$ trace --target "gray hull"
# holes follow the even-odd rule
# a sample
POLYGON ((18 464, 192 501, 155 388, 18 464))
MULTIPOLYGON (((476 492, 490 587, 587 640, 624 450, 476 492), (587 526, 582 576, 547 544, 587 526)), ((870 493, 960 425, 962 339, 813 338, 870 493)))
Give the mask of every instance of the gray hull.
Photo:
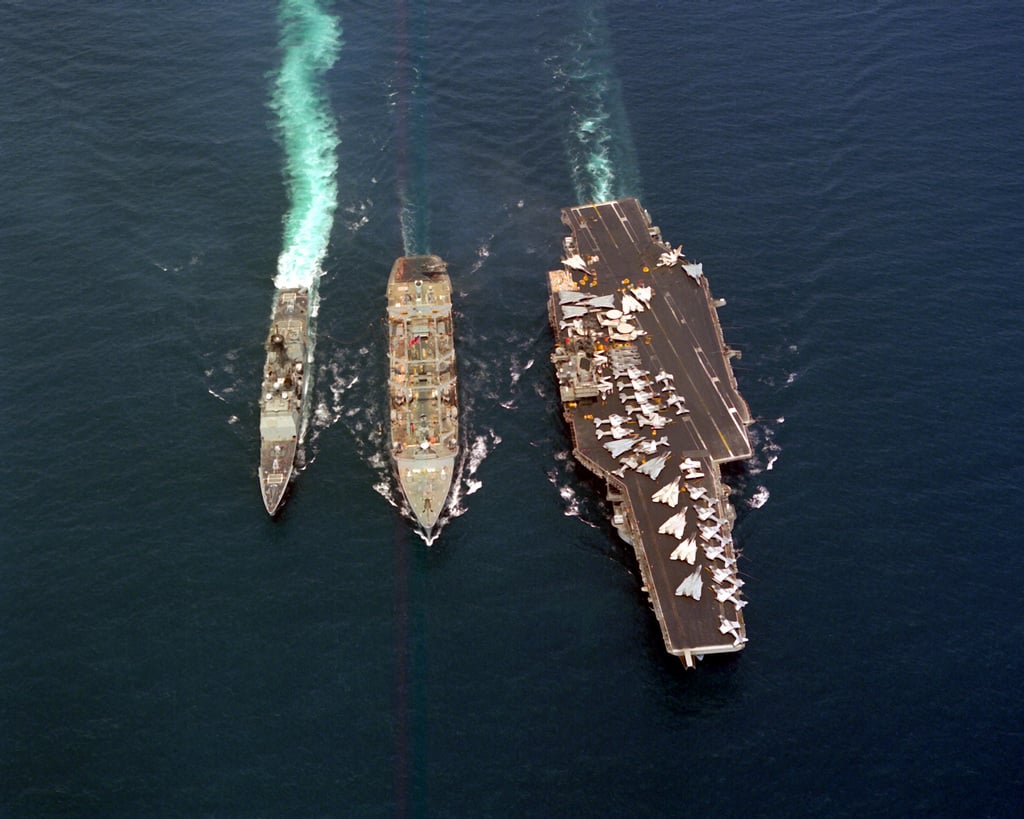
POLYGON ((417 520, 429 537, 436 526, 450 492, 458 451, 458 406, 451 304, 451 286, 444 261, 436 256, 413 256, 396 259, 388 281, 390 451, 403 492, 417 520))
POLYGON ((268 513, 274 515, 278 511, 293 471, 309 383, 307 371, 309 363, 309 292, 305 287, 277 290, 271 324, 265 345, 266 353, 260 401, 260 463, 258 473, 263 500, 268 513))

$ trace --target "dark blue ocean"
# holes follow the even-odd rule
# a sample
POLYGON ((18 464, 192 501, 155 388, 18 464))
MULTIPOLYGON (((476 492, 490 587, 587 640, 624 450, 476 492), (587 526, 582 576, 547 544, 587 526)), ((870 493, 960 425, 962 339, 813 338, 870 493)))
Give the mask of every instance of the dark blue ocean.
POLYGON ((1018 3, 680 3, 645 0, 492 3, 287 0, 283 3, 0 1, 0 260, 3 342, 0 581, 0 816, 1020 816, 1024 810, 1024 352, 1024 8, 1018 3), (545 272, 559 262, 561 206, 618 195, 638 195, 667 239, 704 264, 729 343, 743 352, 736 376, 755 417, 756 458, 732 473, 750 645, 687 671, 665 652, 630 550, 610 529, 599 486, 572 462, 549 362, 545 272), (395 493, 385 454, 384 283, 395 256, 427 248, 446 257, 458 292, 456 325, 466 455, 451 516, 432 547, 417 536, 395 493), (256 480, 259 378, 275 280, 283 256, 319 281, 315 383, 301 471, 278 520, 265 515, 256 480))

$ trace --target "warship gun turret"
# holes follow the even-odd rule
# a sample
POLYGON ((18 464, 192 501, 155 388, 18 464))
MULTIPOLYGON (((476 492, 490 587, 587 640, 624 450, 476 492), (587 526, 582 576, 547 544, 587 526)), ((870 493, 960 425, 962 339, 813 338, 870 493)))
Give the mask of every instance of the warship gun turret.
POLYGON ((458 406, 452 320, 451 285, 445 261, 434 255, 398 257, 393 266, 387 285, 387 312, 389 343, 390 450, 402 490, 416 518, 429 539, 444 508, 452 483, 458 451, 458 406))
POLYGON ((265 346, 266 354, 260 402, 260 454, 259 479, 264 503, 269 514, 274 515, 280 506, 293 470, 310 382, 307 372, 310 351, 309 336, 309 290, 305 288, 287 288, 276 291, 272 320, 265 346))

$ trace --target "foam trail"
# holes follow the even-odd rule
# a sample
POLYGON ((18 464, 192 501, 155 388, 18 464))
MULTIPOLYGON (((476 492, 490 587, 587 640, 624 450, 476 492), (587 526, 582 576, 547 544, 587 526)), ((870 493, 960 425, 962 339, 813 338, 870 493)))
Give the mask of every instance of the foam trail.
POLYGON ((397 146, 398 150, 397 185, 400 204, 400 221, 404 255, 416 255, 429 253, 429 217, 426 193, 425 122, 426 118, 422 78, 424 73, 424 46, 420 32, 424 30, 422 3, 413 2, 413 15, 414 31, 411 46, 409 32, 409 11, 406 2, 400 2, 398 20, 399 33, 398 86, 396 118, 397 146))
POLYGON ((581 203, 606 201, 624 196, 639 195, 639 177, 631 133, 622 100, 621 84, 612 67, 614 63, 608 25, 602 4, 595 4, 582 10, 583 24, 574 28, 562 44, 562 53, 549 61, 559 90, 566 98, 566 107, 570 114, 565 142, 577 201, 581 203))
POLYGON ((316 0, 282 0, 279 9, 283 61, 275 78, 270 107, 277 116, 277 124, 285 153, 285 174, 290 206, 284 220, 283 247, 274 284, 279 288, 296 287, 314 287, 327 251, 338 197, 336 151, 339 141, 335 120, 321 79, 337 60, 342 44, 340 23, 337 18, 325 12, 316 0))

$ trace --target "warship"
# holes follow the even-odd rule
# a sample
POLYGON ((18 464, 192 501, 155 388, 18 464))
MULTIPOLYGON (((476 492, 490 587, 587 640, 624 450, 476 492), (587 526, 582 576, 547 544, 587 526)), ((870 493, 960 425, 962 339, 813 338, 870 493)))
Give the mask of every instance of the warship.
POLYGON ((725 345, 717 312, 726 302, 712 297, 702 266, 665 242, 636 198, 564 208, 561 218, 571 234, 563 238, 562 266, 549 272, 549 317, 556 343, 552 356, 565 418, 572 434, 573 452, 580 463, 605 481, 614 525, 636 554, 642 585, 660 625, 665 648, 691 668, 702 655, 740 651, 747 641, 743 599, 732 532, 735 513, 720 471, 723 463, 749 458, 753 452, 747 430, 752 418, 737 386, 730 360, 739 354, 725 345))
POLYGON ((445 505, 453 479, 458 451, 458 405, 452 323, 451 285, 445 262, 435 254, 398 257, 392 268, 387 285, 387 316, 389 349, 390 450, 400 485, 410 507, 429 542, 445 505))
POLYGON ((260 402, 260 463, 258 473, 264 503, 269 514, 274 515, 279 509, 292 473, 311 379, 307 377, 310 352, 310 294, 308 288, 287 288, 276 291, 272 320, 265 346, 266 354, 260 402))

